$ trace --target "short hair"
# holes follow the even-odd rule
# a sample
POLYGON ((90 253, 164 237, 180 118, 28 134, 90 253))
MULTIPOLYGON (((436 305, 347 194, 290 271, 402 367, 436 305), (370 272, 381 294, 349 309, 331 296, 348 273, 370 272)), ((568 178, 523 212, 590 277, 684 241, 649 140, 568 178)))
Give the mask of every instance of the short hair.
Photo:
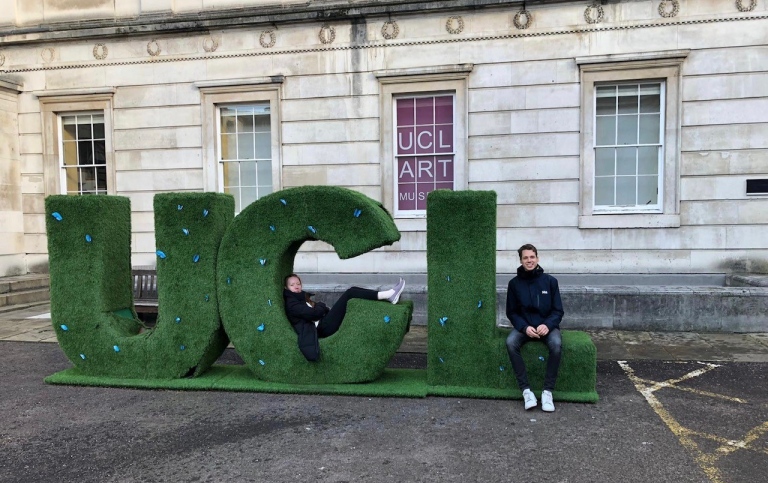
POLYGON ((297 278, 301 283, 301 278, 296 274, 294 273, 292 273, 284 277, 284 287, 287 288, 287 283, 289 279, 293 277, 297 278))
POLYGON ((537 250, 535 246, 531 244, 524 244, 516 251, 518 251, 519 259, 522 260, 522 254, 524 250, 528 250, 533 251, 536 256, 538 256, 538 254, 537 250))

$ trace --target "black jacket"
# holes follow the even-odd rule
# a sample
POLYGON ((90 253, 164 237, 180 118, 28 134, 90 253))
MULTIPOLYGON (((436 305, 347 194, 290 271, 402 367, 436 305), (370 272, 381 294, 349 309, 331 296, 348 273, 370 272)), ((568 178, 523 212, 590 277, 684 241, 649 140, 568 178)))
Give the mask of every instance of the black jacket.
POLYGON ((517 269, 517 276, 510 280, 508 285, 506 305, 506 315, 517 331, 524 332, 528 326, 536 327, 543 324, 551 330, 559 327, 564 313, 557 279, 545 273, 540 266, 528 273, 522 265, 517 269))
POLYGON ((314 307, 307 306, 307 298, 313 294, 306 292, 295 293, 288 290, 284 289, 283 293, 286 315, 297 334, 298 347, 307 360, 312 361, 316 361, 319 357, 319 343, 317 331, 314 321, 322 319, 327 313, 329 309, 323 302, 317 302, 314 307))

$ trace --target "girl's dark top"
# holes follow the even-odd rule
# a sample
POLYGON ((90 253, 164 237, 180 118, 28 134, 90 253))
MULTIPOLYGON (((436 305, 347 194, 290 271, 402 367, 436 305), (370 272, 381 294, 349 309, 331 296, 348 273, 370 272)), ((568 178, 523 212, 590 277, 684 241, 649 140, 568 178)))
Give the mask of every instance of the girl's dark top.
POLYGON ((310 307, 306 301, 314 294, 303 291, 299 293, 295 293, 285 288, 283 294, 285 302, 285 307, 286 315, 293 326, 303 322, 313 322, 322 319, 329 311, 328 307, 323 302, 316 302, 314 307, 310 307))

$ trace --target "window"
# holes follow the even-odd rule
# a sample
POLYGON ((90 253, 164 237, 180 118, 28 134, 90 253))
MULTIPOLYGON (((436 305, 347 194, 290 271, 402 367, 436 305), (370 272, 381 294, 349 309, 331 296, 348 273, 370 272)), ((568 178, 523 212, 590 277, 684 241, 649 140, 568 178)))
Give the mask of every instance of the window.
POLYGON ((112 89, 83 93, 76 91, 54 91, 37 93, 41 106, 43 130, 43 164, 45 187, 45 195, 60 194, 82 195, 87 194, 115 194, 116 189, 114 158, 112 143, 112 89))
POLYGON ((272 192, 272 165, 271 142, 270 109, 269 102, 255 104, 219 107, 220 124, 219 169, 222 191, 233 195, 235 199, 235 211, 239 212, 255 200, 272 192))
POLYGON ((473 68, 472 63, 424 68, 397 69, 374 72, 381 85, 380 105, 381 113, 381 139, 380 158, 382 177, 382 204, 393 214, 399 231, 420 231, 426 228, 426 198, 429 192, 438 189, 467 189, 467 79, 473 68))
POLYGON ((396 214, 415 213, 420 214, 426 213, 426 198, 428 193, 437 189, 454 189, 454 171, 455 147, 453 123, 454 117, 454 94, 444 95, 410 96, 396 98, 395 103, 396 148, 395 155, 397 168, 395 210, 396 214))
POLYGON ((255 200, 280 189, 281 166, 278 106, 282 76, 264 77, 229 81, 205 81, 194 84, 200 89, 203 117, 204 190, 231 193, 235 199, 235 212, 239 213, 255 200))
POLYGON ((680 148, 680 81, 682 65, 688 51, 673 51, 660 53, 586 57, 575 59, 581 70, 581 190, 579 228, 643 228, 680 226, 678 189, 680 148))
POLYGON ((60 155, 62 174, 62 185, 65 189, 66 194, 107 194, 108 189, 107 174, 105 126, 103 112, 59 115, 61 129, 59 139, 61 140, 60 155))
POLYGON ((594 205, 596 210, 605 209, 614 210, 627 209, 639 211, 660 211, 660 182, 663 169, 661 164, 663 141, 663 114, 660 109, 663 99, 663 81, 654 83, 598 85, 595 90, 595 137, 594 146, 595 172, 594 205))

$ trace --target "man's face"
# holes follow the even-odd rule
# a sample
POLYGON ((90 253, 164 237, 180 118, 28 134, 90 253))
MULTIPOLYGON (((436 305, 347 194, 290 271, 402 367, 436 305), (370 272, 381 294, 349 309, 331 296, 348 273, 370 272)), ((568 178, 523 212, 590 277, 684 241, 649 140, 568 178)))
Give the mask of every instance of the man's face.
POLYGON ((536 253, 532 250, 522 250, 521 263, 526 271, 532 271, 538 264, 538 257, 536 253))
POLYGON ((301 280, 297 277, 291 277, 287 280, 286 287, 289 291, 290 291, 294 293, 300 293, 302 290, 302 285, 301 280))

